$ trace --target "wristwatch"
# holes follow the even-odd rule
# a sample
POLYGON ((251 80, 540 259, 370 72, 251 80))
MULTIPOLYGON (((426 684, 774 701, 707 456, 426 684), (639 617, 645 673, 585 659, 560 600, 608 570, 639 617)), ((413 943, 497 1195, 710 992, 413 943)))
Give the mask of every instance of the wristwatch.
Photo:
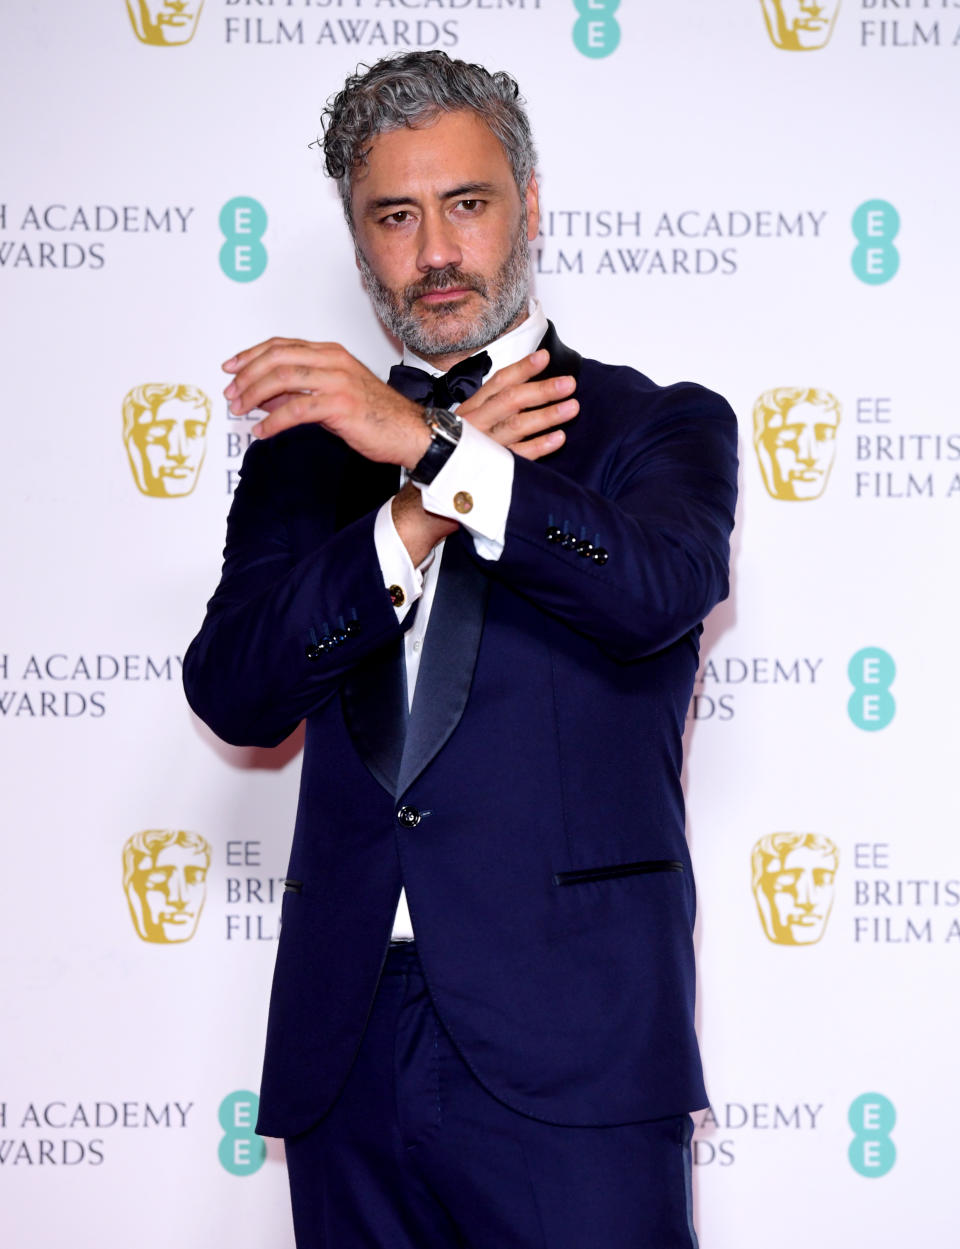
POLYGON ((431 443, 424 455, 409 474, 411 481, 421 485, 430 485, 458 445, 462 434, 462 419, 454 413, 445 409, 428 406, 424 413, 424 420, 431 434, 431 443))

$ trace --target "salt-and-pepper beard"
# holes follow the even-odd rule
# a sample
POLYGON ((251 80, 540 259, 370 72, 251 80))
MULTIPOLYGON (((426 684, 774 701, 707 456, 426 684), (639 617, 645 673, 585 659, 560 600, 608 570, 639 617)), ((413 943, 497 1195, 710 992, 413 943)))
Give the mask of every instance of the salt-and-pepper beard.
POLYGON ((527 306, 530 280, 526 221, 520 225, 506 260, 490 282, 476 274, 469 274, 452 266, 430 272, 421 280, 398 293, 391 290, 375 275, 361 251, 357 247, 357 259, 364 287, 385 327, 411 351, 422 357, 479 350, 497 339, 517 321, 527 306), (445 317, 456 317, 460 311, 457 305, 438 305, 432 311, 435 324, 425 326, 413 313, 415 301, 424 293, 452 288, 474 290, 486 300, 472 325, 445 332, 442 323, 445 317))

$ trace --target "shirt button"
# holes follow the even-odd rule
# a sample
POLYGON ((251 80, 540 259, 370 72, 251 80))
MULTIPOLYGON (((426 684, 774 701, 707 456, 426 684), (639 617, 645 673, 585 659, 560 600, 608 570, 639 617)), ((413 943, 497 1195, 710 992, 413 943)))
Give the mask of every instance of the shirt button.
POLYGON ((422 645, 421 641, 418 637, 413 643, 412 648, 415 653, 419 653, 422 645))
POLYGON ((388 592, 392 605, 396 608, 405 604, 405 595, 403 589, 398 585, 394 584, 388 588, 388 592))
POLYGON ((414 807, 409 805, 405 805, 400 807, 397 813, 397 818, 400 824, 406 828, 414 828, 420 823, 421 817, 420 811, 414 807))
POLYGON ((460 514, 465 514, 470 512, 473 507, 473 499, 470 493, 466 491, 459 491, 454 495, 453 502, 455 510, 460 514))

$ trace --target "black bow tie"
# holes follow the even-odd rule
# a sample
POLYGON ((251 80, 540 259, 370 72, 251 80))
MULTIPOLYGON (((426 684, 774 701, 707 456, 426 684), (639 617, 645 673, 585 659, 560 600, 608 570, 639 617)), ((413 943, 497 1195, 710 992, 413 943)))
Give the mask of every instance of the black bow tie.
POLYGON ((461 403, 477 391, 491 366, 491 359, 484 351, 460 361, 446 373, 435 378, 422 369, 405 365, 396 365, 391 368, 388 380, 389 385, 414 402, 446 409, 457 403, 461 403))

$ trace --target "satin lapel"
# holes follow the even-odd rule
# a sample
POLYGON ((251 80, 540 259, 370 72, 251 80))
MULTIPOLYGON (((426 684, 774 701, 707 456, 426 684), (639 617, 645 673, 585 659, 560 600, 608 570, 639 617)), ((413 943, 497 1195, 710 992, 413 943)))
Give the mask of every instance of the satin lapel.
POLYGON ((353 670, 341 688, 341 700, 345 721, 355 747, 363 762, 374 777, 392 796, 396 793, 407 728, 407 701, 404 665, 403 640, 402 636, 353 670))
POLYGON ((547 378, 564 375, 570 375, 578 379, 582 360, 581 355, 568 347, 560 341, 553 323, 548 321, 548 328, 538 347, 549 350, 550 358, 547 366, 537 378, 547 378))
MULTIPOLYGON (((341 700, 346 724, 357 751, 368 770, 392 796, 395 792, 406 732, 407 710, 403 641, 402 637, 377 652, 351 672, 341 687, 341 700)), ((400 470, 390 464, 374 464, 351 452, 343 470, 337 505, 337 527, 341 528, 376 509, 397 490, 400 470)))
POLYGON ((445 543, 438 583, 425 640, 396 791, 398 796, 408 788, 451 736, 463 713, 469 694, 481 637, 489 580, 467 553, 460 538, 450 537, 445 543))

